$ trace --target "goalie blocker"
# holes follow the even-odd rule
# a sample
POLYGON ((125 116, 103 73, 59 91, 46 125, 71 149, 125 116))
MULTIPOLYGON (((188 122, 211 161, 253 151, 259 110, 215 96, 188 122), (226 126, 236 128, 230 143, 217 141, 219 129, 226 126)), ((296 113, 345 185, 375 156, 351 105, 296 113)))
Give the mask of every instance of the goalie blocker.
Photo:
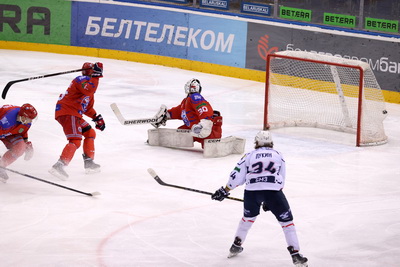
MULTIPOLYGON (((155 129, 148 129, 148 144, 152 146, 158 146, 174 148, 186 148, 194 146, 193 137, 190 133, 190 130, 182 129, 178 129, 159 128, 155 129)), ((207 158, 223 157, 232 154, 243 154, 245 147, 245 139, 232 136, 218 139, 204 139, 204 145, 203 156, 207 158)))

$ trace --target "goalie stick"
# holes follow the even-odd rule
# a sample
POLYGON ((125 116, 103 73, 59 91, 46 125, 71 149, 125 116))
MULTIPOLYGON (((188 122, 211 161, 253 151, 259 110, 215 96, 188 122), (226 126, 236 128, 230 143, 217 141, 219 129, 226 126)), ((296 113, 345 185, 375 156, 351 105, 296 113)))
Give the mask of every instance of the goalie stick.
MULTIPOLYGON (((149 167, 148 172, 160 185, 171 187, 172 187, 185 190, 203 194, 212 195, 213 195, 213 193, 191 188, 175 185, 166 183, 163 181, 161 179, 151 167, 150 169, 149 167)), ((225 198, 237 201, 243 202, 243 200, 238 198, 230 197, 229 196, 225 198)))
POLYGON ((116 103, 112 103, 110 106, 116 116, 122 125, 131 125, 144 124, 148 124, 154 122, 158 121, 157 120, 156 118, 152 118, 134 119, 126 120, 123 116, 116 103))
POLYGON ((39 178, 33 176, 28 174, 22 173, 18 171, 3 167, 0 167, 1 168, 7 171, 9 171, 26 177, 37 180, 43 182, 59 187, 72 191, 89 196, 95 196, 100 195, 100 192, 94 192, 90 193, 84 192, 68 187, 49 181, 39 178))
POLYGON ((78 72, 84 70, 89 70, 87 69, 75 69, 77 70, 73 70, 61 72, 50 74, 43 75, 27 78, 21 79, 19 80, 15 80, 8 82, 3 90, 2 94, 2 98, 5 99, 8 91, 13 84, 20 82, 32 80, 49 77, 65 74, 73 73, 74 72, 78 72))

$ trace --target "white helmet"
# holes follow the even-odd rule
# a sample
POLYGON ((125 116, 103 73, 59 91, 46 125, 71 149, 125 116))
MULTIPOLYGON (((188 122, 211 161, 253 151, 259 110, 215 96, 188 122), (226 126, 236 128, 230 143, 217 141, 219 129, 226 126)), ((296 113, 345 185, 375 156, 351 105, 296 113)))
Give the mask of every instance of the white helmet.
POLYGON ((273 141, 271 135, 269 131, 261 131, 257 133, 255 137, 255 141, 256 147, 268 146, 272 146, 273 145, 273 141))
POLYGON ((201 93, 201 89, 202 89, 200 82, 198 79, 193 78, 187 82, 184 87, 185 91, 186 94, 195 93, 201 93))

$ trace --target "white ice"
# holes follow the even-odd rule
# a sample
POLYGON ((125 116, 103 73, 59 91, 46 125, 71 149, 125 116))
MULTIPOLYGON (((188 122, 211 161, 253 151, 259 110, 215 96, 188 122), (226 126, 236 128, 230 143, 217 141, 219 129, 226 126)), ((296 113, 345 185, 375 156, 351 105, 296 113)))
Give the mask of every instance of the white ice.
MULTIPOLYGON (((202 81, 204 97, 224 116, 223 136, 236 136, 246 138, 246 150, 252 150, 254 136, 263 126, 263 83, 140 63, 89 57, 33 52, 0 50, 0 90, 8 81, 80 68, 84 61, 100 61, 104 63, 104 74, 96 95, 95 109, 105 118, 106 128, 104 132, 97 131, 95 161, 103 166, 100 174, 84 175, 81 147, 67 169, 71 177, 65 182, 51 176, 48 171, 57 160, 66 142, 61 126, 54 119, 54 107, 60 93, 64 93, 75 73, 23 82, 14 84, 2 104, 22 105, 28 101, 38 109, 39 117, 29 132, 35 149, 34 157, 30 162, 19 158, 10 168, 55 183, 85 192, 101 192, 100 196, 94 198, 13 173, 6 184, 0 184, 0 267, 83 267, 90 266, 113 267, 148 266, 292 266, 281 228, 271 213, 262 212, 250 231, 242 253, 235 258, 227 259, 228 250, 233 240, 237 225, 242 215, 242 203, 226 199, 222 202, 212 201, 208 195, 158 185, 146 170, 152 167, 165 182, 211 192, 226 184, 229 173, 241 156, 237 154, 221 158, 203 158, 200 146, 183 150, 149 146, 145 144, 150 125, 124 126, 120 124, 110 108, 111 103, 116 102, 127 119, 151 117, 157 112, 160 105, 175 106, 185 97, 183 87, 186 81, 194 77, 202 81)), ((287 176, 285 192, 293 211, 302 253, 309 258, 309 266, 317 267, 400 266, 400 105, 387 104, 388 116, 384 124, 390 142, 381 146, 356 148, 354 135, 310 128, 286 128, 272 131, 276 149, 282 152, 287 162, 287 176)), ((242 198, 243 186, 233 190, 231 196, 242 198)), ((166 127, 175 128, 182 124, 178 121, 169 121, 166 127)), ((4 153, 5 147, 1 146, 0 153, 4 153)))

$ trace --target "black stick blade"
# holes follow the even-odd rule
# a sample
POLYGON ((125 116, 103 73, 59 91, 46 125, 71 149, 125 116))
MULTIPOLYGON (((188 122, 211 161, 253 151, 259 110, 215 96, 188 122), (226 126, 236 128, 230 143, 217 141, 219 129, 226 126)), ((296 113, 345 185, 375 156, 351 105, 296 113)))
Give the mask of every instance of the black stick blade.
POLYGON ((13 86, 14 82, 12 81, 10 81, 10 83, 9 81, 3 90, 2 94, 2 98, 5 99, 8 91, 12 84, 13 86))

